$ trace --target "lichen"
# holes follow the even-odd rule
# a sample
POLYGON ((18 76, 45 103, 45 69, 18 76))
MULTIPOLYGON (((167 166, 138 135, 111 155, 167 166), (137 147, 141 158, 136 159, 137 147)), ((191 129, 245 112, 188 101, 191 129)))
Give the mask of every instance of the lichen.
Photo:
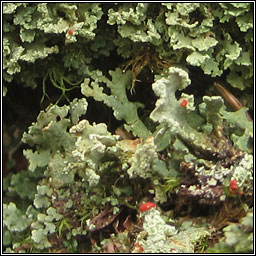
POLYGON ((253 187, 253 156, 246 153, 240 162, 239 165, 235 166, 235 168, 233 169, 232 178, 230 179, 236 180, 240 189, 245 193, 253 193, 252 189, 253 187))
MULTIPOLYGON (((37 118, 25 131, 19 145, 29 164, 24 170, 16 170, 11 158, 7 165, 11 164, 15 171, 3 179, 4 202, 3 207, 3 242, 6 253, 142 253, 193 253, 205 250, 211 241, 216 244, 212 251, 233 253, 252 252, 252 234, 251 229, 253 193, 253 123, 250 117, 253 108, 251 91, 253 80, 253 8, 252 3, 36 3, 3 3, 3 93, 13 112, 27 119, 27 115, 36 113, 18 112, 19 105, 9 100, 9 96, 22 97, 22 105, 35 94, 35 102, 39 97, 37 118), (245 105, 237 111, 232 111, 212 85, 217 76, 245 105), (214 215, 228 204, 244 211, 234 220, 239 222, 227 225, 235 219, 226 212, 224 225, 216 225, 209 215, 214 215), (141 202, 154 201, 152 209, 141 212, 141 202), (34 88, 25 95, 16 95, 24 87, 34 88), (190 221, 182 221, 179 217, 185 217, 190 221), (223 237, 216 243, 218 234, 223 237)), ((11 140, 13 133, 3 138, 11 140)), ((12 143, 5 141, 5 149, 12 143)), ((12 149, 7 155, 14 156, 12 149)))
MULTIPOLYGON (((190 222, 184 222, 182 226, 178 229, 173 225, 167 224, 162 217, 160 211, 155 208, 151 208, 151 209, 143 213, 142 212, 143 224, 143 230, 138 235, 135 244, 140 245, 134 248, 133 253, 141 252, 141 248, 143 248, 143 253, 194 253, 196 242, 205 237, 209 237, 211 233, 207 228, 202 226, 200 227, 193 226, 190 222)), ((169 222, 173 222, 173 220, 169 220, 169 222)))
MULTIPOLYGON (((143 247, 144 251, 142 252, 149 253, 164 253, 169 252, 171 247, 170 246, 169 237, 173 235, 177 232, 174 226, 168 225, 165 222, 162 218, 159 211, 154 208, 152 208, 149 210, 144 214, 143 227, 144 230, 139 234, 138 233, 137 239, 135 243, 137 243, 143 247)), ((136 249, 132 252, 137 252, 137 248, 134 248, 136 249)))
POLYGON ((90 80, 86 79, 83 84, 81 84, 82 89, 82 93, 87 97, 94 97, 94 99, 98 101, 102 101, 108 106, 112 108, 114 112, 114 116, 119 120, 126 120, 125 129, 132 132, 136 136, 144 138, 150 136, 151 132, 147 128, 141 120, 138 115, 138 108, 142 108, 144 104, 134 102, 130 102, 127 97, 126 88, 130 85, 131 79, 130 72, 123 73, 118 67, 115 71, 109 71, 109 73, 112 77, 112 80, 107 79, 101 72, 95 72, 92 77, 94 81, 90 84, 90 80), (108 86, 111 91, 111 95, 103 94, 103 88, 99 86, 99 82, 104 82, 108 86))
POLYGON ((4 225, 12 232, 20 232, 24 230, 28 227, 29 223, 29 222, 26 217, 22 214, 21 210, 17 209, 16 205, 15 204, 11 202, 11 203, 3 205, 4 217, 4 225))
POLYGON ((211 161, 202 160, 198 160, 193 163, 182 163, 182 168, 184 172, 184 176, 180 182, 181 186, 179 190, 180 195, 187 199, 197 199, 199 203, 204 204, 219 204, 226 199, 226 193, 225 187, 229 187, 230 180, 236 180, 240 189, 246 194, 249 195, 252 193, 252 163, 253 163, 251 155, 246 154, 242 156, 240 156, 231 164, 233 165, 227 167, 219 162, 215 163, 211 161))
POLYGON ((242 220, 238 223, 232 223, 223 229, 224 231, 224 237, 216 244, 212 247, 207 250, 207 253, 239 253, 244 253, 253 252, 253 215, 252 211, 248 211, 247 215, 241 219, 242 220))
MULTIPOLYGON (((161 144, 161 140, 162 138, 166 139, 165 135, 170 139, 175 136, 179 137, 183 141, 190 144, 194 149, 206 155, 211 154, 221 158, 225 158, 228 150, 231 154, 235 154, 235 149, 232 148, 231 145, 222 133, 215 135, 213 133, 209 136, 202 132, 199 132, 198 129, 193 129, 189 122, 192 120, 187 117, 192 113, 189 107, 188 109, 181 106, 179 101, 176 99, 175 94, 176 90, 183 90, 190 82, 187 72, 181 68, 171 67, 169 70, 169 76, 160 78, 156 80, 152 87, 156 95, 160 97, 156 103, 156 107, 150 115, 151 119, 160 123, 159 128, 155 134, 156 141, 161 144)), ((215 102, 215 107, 210 111, 214 112, 218 112, 214 115, 208 115, 207 119, 219 130, 216 126, 219 126, 222 120, 219 113, 220 109, 223 104, 223 100, 219 97, 210 99, 208 97, 204 97, 205 104, 208 106, 210 101, 215 102), (216 104, 217 100, 220 104, 216 104)), ((193 116, 197 119, 197 114, 193 116)))
POLYGON ((157 151, 155 146, 154 143, 153 137, 149 137, 145 142, 137 145, 136 150, 133 155, 128 162, 131 166, 127 171, 130 177, 136 177, 138 176, 144 178, 144 179, 156 176, 160 176, 164 177, 168 175, 168 170, 164 162, 158 159, 157 151))

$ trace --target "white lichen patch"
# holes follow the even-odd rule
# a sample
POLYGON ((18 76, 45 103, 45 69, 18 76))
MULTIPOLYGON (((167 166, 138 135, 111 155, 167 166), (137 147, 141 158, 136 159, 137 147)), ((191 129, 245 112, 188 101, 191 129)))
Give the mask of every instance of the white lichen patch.
POLYGON ((239 163, 234 169, 233 176, 232 174, 232 179, 236 181, 239 187, 244 187, 248 190, 252 190, 253 186, 252 187, 253 179, 253 156, 246 153, 242 159, 239 163))
POLYGON ((168 172, 167 167, 163 161, 159 160, 154 141, 152 137, 148 137, 146 141, 143 143, 137 145, 135 153, 132 156, 128 162, 132 165, 131 166, 127 171, 130 177, 136 177, 138 176, 144 178, 148 178, 154 176, 159 176, 157 175, 164 176, 168 174, 168 172))
POLYGON ((235 181, 241 193, 251 195, 253 187, 253 156, 245 153, 242 158, 238 158, 232 162, 232 165, 226 165, 220 162, 208 161, 200 159, 196 160, 196 162, 190 166, 190 171, 193 172, 193 175, 196 179, 194 183, 188 186, 180 186, 180 193, 184 196, 191 198, 199 197, 199 203, 206 204, 210 205, 219 203, 225 200, 227 191, 229 188, 231 179, 235 181))
POLYGON ((175 249, 177 253, 194 253, 195 245, 201 241, 203 239, 209 236, 210 236, 211 232, 205 227, 197 227, 193 226, 191 222, 184 222, 180 228, 182 230, 172 237, 170 246, 175 249))
POLYGON ((87 124, 88 124, 88 121, 86 120, 81 120, 78 124, 71 127, 69 131, 71 134, 80 133, 85 129, 87 124))
POLYGON ((208 185, 211 186, 216 186, 217 184, 217 180, 212 178, 208 180, 208 185))
MULTIPOLYGON (((144 217, 143 230, 137 237, 135 244, 139 244, 143 249, 143 253, 194 253, 195 245, 200 242, 201 239, 203 239, 211 234, 209 230, 204 226, 198 227, 193 226, 191 222, 184 222, 178 231, 174 226, 167 224, 161 216, 160 211, 155 208, 151 208, 151 209, 140 214, 144 217)), ((137 252, 138 248, 135 247, 133 252, 137 252)), ((168 222, 172 222, 171 220, 168 222)))
POLYGON ((159 211, 155 208, 151 208, 151 209, 142 214, 144 215, 144 220, 143 227, 144 231, 140 232, 140 233, 137 237, 136 243, 140 244, 143 248, 145 253, 165 253, 170 251, 170 248, 168 238, 177 233, 177 231, 174 226, 169 225, 165 223, 165 222, 161 216, 159 211))
POLYGON ((86 171, 87 181, 88 181, 90 186, 96 186, 98 184, 100 177, 100 176, 96 174, 94 170, 90 168, 87 168, 86 171))

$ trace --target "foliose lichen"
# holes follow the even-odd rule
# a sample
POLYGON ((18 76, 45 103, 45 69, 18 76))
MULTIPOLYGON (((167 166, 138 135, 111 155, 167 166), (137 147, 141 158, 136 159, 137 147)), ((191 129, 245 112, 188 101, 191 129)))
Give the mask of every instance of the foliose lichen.
POLYGON ((197 69, 212 79, 219 77, 229 84, 240 98, 249 99, 253 76, 253 3, 130 3, 116 4, 92 3, 3 3, 3 63, 4 95, 8 96, 8 90, 17 85, 40 89, 42 95, 41 102, 52 97, 49 83, 62 92, 58 101, 40 112, 37 118, 23 135, 22 142, 27 145, 23 152, 29 162, 28 169, 4 178, 3 233, 6 252, 42 253, 135 252, 158 253, 195 253, 197 243, 212 236, 212 225, 195 225, 188 221, 176 226, 175 214, 188 205, 186 212, 190 216, 190 206, 206 205, 212 210, 226 202, 241 202, 247 214, 239 223, 229 225, 222 230, 224 237, 213 249, 219 252, 247 252, 252 250, 251 213, 253 189, 253 157, 252 153, 253 123, 248 117, 247 111, 252 109, 252 102, 237 111, 231 111, 220 96, 215 96, 212 85, 193 81, 190 74, 197 69), (102 102, 112 111, 110 115, 115 124, 120 124, 132 136, 126 139, 114 133, 112 124, 92 121, 88 111, 95 102, 102 102), (139 203, 145 197, 155 201, 161 209, 155 207, 138 215, 139 203), (81 89, 81 94, 77 94, 70 100, 67 94, 75 88, 81 89), (167 218, 165 210, 170 211, 172 216, 167 218), (248 90, 240 97, 239 92, 248 90), (67 101, 67 105, 58 104, 67 101))

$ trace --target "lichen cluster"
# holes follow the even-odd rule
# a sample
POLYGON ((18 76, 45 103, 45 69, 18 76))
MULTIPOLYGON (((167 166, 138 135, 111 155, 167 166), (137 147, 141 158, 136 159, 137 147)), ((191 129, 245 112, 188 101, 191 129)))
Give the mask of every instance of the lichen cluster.
POLYGON ((211 250, 219 252, 251 252, 251 220, 253 193, 253 123, 248 117, 249 104, 237 111, 232 111, 215 91, 212 84, 199 84, 191 79, 192 67, 202 71, 202 76, 208 75, 213 79, 220 77, 236 89, 245 90, 252 86, 253 62, 252 3, 108 3, 3 3, 3 65, 4 93, 7 97, 12 84, 41 90, 41 103, 52 96, 49 89, 51 85, 61 91, 56 102, 41 110, 36 120, 23 134, 22 141, 26 146, 23 152, 29 163, 27 170, 4 177, 3 186, 5 195, 3 207, 3 241, 5 252, 20 253, 86 253, 90 252, 119 253, 192 253, 207 249, 204 243, 216 232, 213 224, 202 221, 196 224, 193 220, 194 209, 207 206, 212 212, 226 203, 243 206, 247 215, 239 224, 232 224, 221 230, 225 236, 211 250), (122 126, 124 134, 130 132, 128 137, 119 136, 108 122, 94 122, 89 110, 98 104, 106 105, 111 113, 108 121, 122 126), (141 202, 154 201, 158 206, 140 213, 141 202), (80 97, 70 98, 69 93, 72 89, 81 91, 80 97), (181 224, 179 218, 185 214, 191 219, 181 224), (240 236, 248 240, 243 247, 239 240, 240 236))

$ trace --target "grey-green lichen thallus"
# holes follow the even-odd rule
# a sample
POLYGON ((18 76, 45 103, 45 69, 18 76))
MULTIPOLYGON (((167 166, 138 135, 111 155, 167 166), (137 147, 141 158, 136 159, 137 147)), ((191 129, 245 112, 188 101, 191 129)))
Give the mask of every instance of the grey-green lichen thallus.
POLYGON ((8 136, 4 136, 8 155, 14 156, 6 164, 9 174, 3 178, 3 249, 5 253, 58 253, 187 253, 253 253, 253 122, 249 120, 247 112, 253 112, 253 2, 192 3, 174 2, 141 3, 41 2, 7 3, 3 4, 3 91, 5 103, 4 120, 8 136), (28 160, 23 170, 16 169, 19 159, 12 151, 14 147, 7 140, 12 137, 14 125, 22 136, 19 153, 28 160), (20 127, 16 122, 17 116, 24 122, 20 127), (224 81, 212 85, 209 81, 224 81), (31 114, 31 122, 24 123, 31 114), (229 92, 223 85, 229 85, 229 92))

